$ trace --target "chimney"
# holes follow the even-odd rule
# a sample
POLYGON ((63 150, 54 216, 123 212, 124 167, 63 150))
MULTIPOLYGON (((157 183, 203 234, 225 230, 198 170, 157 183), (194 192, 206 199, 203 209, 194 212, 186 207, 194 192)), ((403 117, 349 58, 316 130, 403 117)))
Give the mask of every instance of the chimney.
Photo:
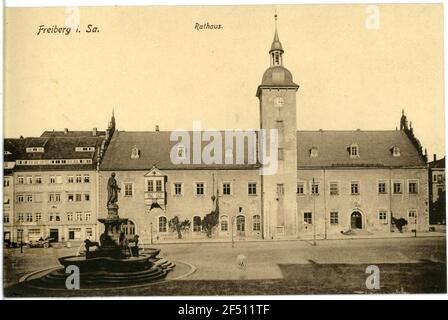
POLYGON ((69 132, 68 128, 64 128, 64 134, 68 134, 68 130, 69 132))
POLYGON ((92 133, 93 136, 97 136, 97 128, 93 128, 92 133))
POLYGON ((433 157, 434 163, 437 159, 437 155, 435 154, 433 154, 433 157))
POLYGON ((156 125, 155 127, 155 131, 158 132, 159 132, 159 125, 156 125))

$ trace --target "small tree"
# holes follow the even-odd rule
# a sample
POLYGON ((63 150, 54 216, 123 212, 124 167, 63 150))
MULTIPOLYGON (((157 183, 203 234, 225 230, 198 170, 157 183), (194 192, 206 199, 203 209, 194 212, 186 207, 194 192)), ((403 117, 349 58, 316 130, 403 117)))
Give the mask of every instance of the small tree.
POLYGON ((392 221, 393 223, 397 228, 400 232, 403 232, 403 227, 408 224, 408 221, 406 219, 402 218, 396 218, 392 217, 392 221))
POLYGON ((201 222, 202 226, 202 231, 205 232, 208 238, 211 238, 213 230, 218 224, 219 222, 219 212, 218 210, 214 210, 209 213, 210 214, 205 215, 201 222))
POLYGON ((178 238, 179 239, 183 238, 182 237, 182 232, 188 231, 190 227, 191 222, 187 219, 183 220, 185 221, 180 221, 177 215, 170 220, 169 221, 169 227, 171 231, 176 232, 177 232, 178 238))

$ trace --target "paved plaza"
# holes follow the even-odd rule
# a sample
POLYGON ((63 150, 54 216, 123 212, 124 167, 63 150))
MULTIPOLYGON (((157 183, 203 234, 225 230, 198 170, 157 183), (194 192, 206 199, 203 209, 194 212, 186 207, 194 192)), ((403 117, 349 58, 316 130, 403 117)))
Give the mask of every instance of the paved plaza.
MULTIPOLYGON (((233 246, 228 243, 157 244, 162 251, 159 256, 174 261, 183 262, 194 266, 196 270, 184 278, 165 282, 127 291, 83 293, 83 295, 113 294, 118 295, 187 295, 242 294, 295 294, 318 293, 367 293, 365 281, 368 276, 365 272, 368 265, 378 265, 381 273, 381 288, 378 292, 388 293, 437 292, 446 291, 446 256, 445 237, 422 238, 368 239, 318 241, 316 247, 310 241, 274 241, 238 242, 233 246)), ((33 271, 58 265, 58 257, 75 254, 78 248, 24 248, 24 252, 20 254, 20 249, 6 249, 4 255, 4 284, 7 289, 5 294, 10 296, 27 294, 16 285, 21 277, 33 271)), ((45 295, 65 295, 60 292, 50 292, 45 295)), ((65 294, 77 295, 73 292, 65 294)))

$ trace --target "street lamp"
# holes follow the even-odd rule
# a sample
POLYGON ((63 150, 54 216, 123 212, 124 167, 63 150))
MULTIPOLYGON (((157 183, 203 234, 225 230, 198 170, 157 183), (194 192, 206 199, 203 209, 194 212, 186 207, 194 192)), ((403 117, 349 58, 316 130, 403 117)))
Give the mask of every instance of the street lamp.
POLYGON ((231 238, 232 248, 234 248, 234 226, 235 216, 233 215, 231 219, 231 238))

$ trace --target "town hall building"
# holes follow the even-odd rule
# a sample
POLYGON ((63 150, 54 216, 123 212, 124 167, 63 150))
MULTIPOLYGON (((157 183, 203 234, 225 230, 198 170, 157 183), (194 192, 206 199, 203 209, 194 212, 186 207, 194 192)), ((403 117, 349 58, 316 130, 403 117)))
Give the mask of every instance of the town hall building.
MULTIPOLYGON (((104 203, 107 196, 107 181, 113 171, 121 188, 118 201, 120 215, 130 219, 124 231, 128 235, 138 234, 144 243, 206 239, 203 220, 211 213, 219 212, 211 235, 211 239, 253 239, 308 238, 312 236, 321 239, 337 234, 362 233, 366 234, 398 232, 395 221, 403 219, 407 222, 402 231, 425 231, 429 230, 427 157, 403 113, 400 120, 400 128, 388 131, 325 131, 301 131, 297 129, 296 117, 297 107, 296 99, 300 86, 294 82, 292 74, 283 64, 284 50, 276 30, 269 53, 270 65, 263 75, 256 92, 259 101, 260 129, 278 129, 278 168, 274 175, 260 175, 260 162, 205 164, 174 164, 169 154, 176 146, 180 155, 189 154, 192 145, 180 145, 170 139, 171 132, 158 130, 142 132, 115 131, 99 167, 98 180, 99 203, 104 203), (181 230, 182 240, 173 226, 176 222, 187 221, 188 228, 181 230)), ((105 217, 107 213, 106 205, 99 205, 98 217, 105 217)), ((223 150, 226 157, 236 158, 235 149, 223 150)))

